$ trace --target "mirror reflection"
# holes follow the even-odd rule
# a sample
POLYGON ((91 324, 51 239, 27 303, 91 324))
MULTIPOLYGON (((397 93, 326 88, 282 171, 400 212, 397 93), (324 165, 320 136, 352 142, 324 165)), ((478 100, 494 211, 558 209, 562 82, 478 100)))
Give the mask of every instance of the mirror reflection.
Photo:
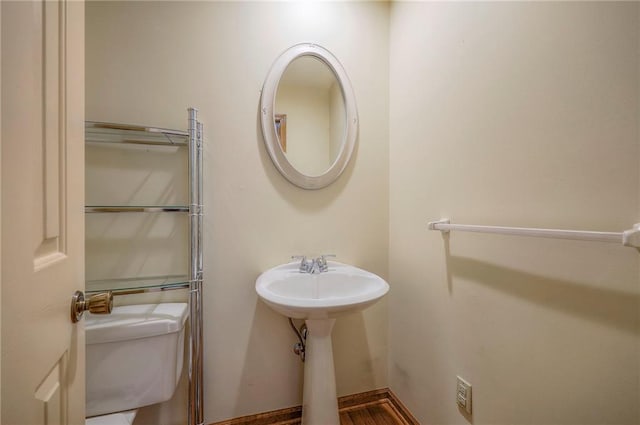
POLYGON ((324 174, 333 164, 341 150, 345 138, 346 116, 344 99, 340 84, 333 72, 325 62, 313 56, 304 55, 295 59, 288 65, 279 82, 275 100, 274 123, 281 147, 289 162, 300 172, 308 176, 318 176, 324 174))

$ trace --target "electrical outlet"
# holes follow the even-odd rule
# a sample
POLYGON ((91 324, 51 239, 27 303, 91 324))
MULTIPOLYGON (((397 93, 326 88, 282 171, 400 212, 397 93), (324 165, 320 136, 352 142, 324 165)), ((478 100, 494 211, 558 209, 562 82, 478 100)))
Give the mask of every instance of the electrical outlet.
POLYGON ((471 416, 472 398, 472 388, 471 384, 466 381, 459 376, 457 376, 457 388, 456 401, 459 407, 463 409, 471 416))

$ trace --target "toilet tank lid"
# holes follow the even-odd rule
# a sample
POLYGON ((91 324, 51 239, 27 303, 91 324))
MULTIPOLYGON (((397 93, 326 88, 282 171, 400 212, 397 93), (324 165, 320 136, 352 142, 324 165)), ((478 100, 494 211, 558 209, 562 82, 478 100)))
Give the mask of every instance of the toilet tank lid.
POLYGON ((86 344, 95 344, 128 340, 155 336, 177 332, 183 328, 188 314, 188 303, 162 303, 160 304, 151 304, 120 306, 113 308, 112 313, 108 315, 87 314, 85 321, 86 344))

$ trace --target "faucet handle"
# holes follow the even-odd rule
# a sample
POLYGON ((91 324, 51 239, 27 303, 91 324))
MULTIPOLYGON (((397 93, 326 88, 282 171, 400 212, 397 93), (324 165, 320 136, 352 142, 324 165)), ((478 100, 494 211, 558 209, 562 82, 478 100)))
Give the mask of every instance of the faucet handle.
POLYGON ((303 255, 296 255, 291 257, 294 260, 300 260, 299 271, 303 273, 308 272, 309 268, 309 264, 307 260, 307 257, 303 255))
POLYGON ((334 258, 337 256, 333 254, 324 254, 319 257, 317 261, 318 261, 320 268, 323 272, 328 270, 327 259, 328 258, 334 258))

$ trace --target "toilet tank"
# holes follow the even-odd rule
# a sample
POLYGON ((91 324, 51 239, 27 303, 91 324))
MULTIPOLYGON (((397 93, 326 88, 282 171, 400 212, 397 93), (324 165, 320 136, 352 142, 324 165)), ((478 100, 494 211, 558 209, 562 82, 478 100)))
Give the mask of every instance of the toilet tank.
POLYGON ((87 315, 85 325, 86 337, 86 417, 133 409, 170 400, 178 384, 183 366, 185 325, 189 306, 185 303, 163 303, 155 304, 121 306, 115 307, 110 315, 87 315))

